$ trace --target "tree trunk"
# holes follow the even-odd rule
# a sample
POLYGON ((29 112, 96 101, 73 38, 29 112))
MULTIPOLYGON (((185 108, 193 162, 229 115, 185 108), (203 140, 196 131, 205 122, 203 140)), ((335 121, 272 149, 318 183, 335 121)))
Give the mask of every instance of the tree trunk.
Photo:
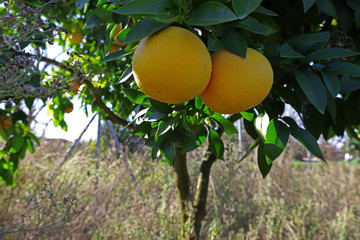
POLYGON ((206 205, 208 189, 210 173, 211 168, 213 164, 216 160, 216 156, 208 149, 201 164, 200 168, 200 172, 198 178, 194 203, 193 205, 194 209, 194 216, 193 225, 194 231, 192 232, 191 239, 200 239, 201 227, 201 223, 206 215, 206 205))
POLYGON ((181 216, 180 235, 180 239, 184 240, 189 238, 190 234, 190 230, 187 224, 187 220, 191 219, 189 215, 192 209, 191 206, 191 199, 190 180, 187 167, 187 163, 186 154, 182 154, 182 148, 176 148, 175 157, 173 166, 175 174, 175 179, 178 191, 178 195, 180 212, 181 216))
POLYGON ((187 239, 196 240, 200 239, 201 223, 206 214, 206 205, 209 181, 211 165, 217 160, 215 156, 208 148, 201 165, 197 183, 195 199, 192 206, 191 188, 190 185, 190 180, 188 172, 186 154, 181 154, 182 148, 176 148, 176 153, 174 163, 175 179, 178 191, 179 205, 181 217, 180 234, 180 239, 184 240, 187 239))
MULTIPOLYGON (((187 166, 186 154, 182 154, 182 149, 177 147, 176 149, 174 163, 173 165, 175 173, 175 179, 178 191, 180 212, 181 216, 180 240, 200 240, 201 234, 201 223, 206 215, 206 204, 211 168, 216 159, 216 155, 211 152, 210 147, 207 150, 201 164, 195 194, 195 198, 193 202, 189 176, 187 166)), ((232 116, 227 120, 234 122, 240 118, 240 113, 232 116)), ((220 127, 217 131, 220 136, 225 132, 220 127)))

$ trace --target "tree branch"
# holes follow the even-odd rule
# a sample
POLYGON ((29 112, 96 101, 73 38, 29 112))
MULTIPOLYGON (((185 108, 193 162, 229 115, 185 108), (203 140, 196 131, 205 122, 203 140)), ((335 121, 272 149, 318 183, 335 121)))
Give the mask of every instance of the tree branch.
MULTIPOLYGON (((196 235, 191 236, 192 239, 200 239, 201 223, 206 214, 206 205, 208 189, 210 173, 211 168, 213 164, 217 159, 215 154, 211 150, 209 146, 206 151, 200 167, 200 171, 197 184, 194 203, 195 214, 194 218, 194 225, 195 231, 192 233, 196 235)), ((243 117, 239 114, 234 114, 227 119, 233 123, 243 117)), ((224 132, 223 128, 218 128, 217 132, 221 136, 224 132)))
POLYGON ((93 95, 94 99, 92 102, 92 104, 94 104, 101 108, 108 116, 108 121, 109 119, 112 123, 117 124, 124 126, 127 126, 127 128, 132 129, 133 129, 133 125, 129 125, 128 126, 129 122, 123 119, 118 117, 112 110, 108 108, 104 102, 103 102, 100 94, 99 93, 99 89, 95 88, 93 84, 88 80, 84 80, 84 82, 86 85, 91 91, 93 95))
MULTIPOLYGON (((104 102, 103 102, 100 94, 98 89, 94 87, 94 85, 88 80, 83 80, 86 85, 91 91, 94 97, 94 99, 92 103, 96 105, 102 109, 108 116, 108 120, 115 124, 120 124, 118 125, 126 126, 131 129, 133 129, 133 125, 129 125, 128 126, 129 122, 123 119, 118 117, 112 110, 108 108, 104 102)), ((73 69, 66 66, 66 65, 56 61, 57 60, 50 59, 46 57, 41 57, 39 60, 58 67, 67 71, 74 73, 73 69)), ((36 57, 38 56, 29 53, 17 52, 16 51, 15 55, 22 55, 28 57, 36 57)))
MULTIPOLYGON (((58 67, 67 71, 74 72, 73 69, 72 69, 61 63, 55 60, 42 56, 38 59, 41 62, 46 62, 48 64, 54 65, 58 67)), ((28 57, 36 57, 38 56, 28 53, 20 52, 16 52, 15 55, 20 55, 28 57)))

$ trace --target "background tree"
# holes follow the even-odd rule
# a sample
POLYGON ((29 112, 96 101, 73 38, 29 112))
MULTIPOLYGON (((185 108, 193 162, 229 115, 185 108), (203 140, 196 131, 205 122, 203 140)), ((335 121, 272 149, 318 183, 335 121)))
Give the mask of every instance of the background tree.
POLYGON ((221 138, 223 133, 232 134, 237 132, 233 123, 241 118, 247 132, 254 140, 247 153, 258 147, 258 167, 265 178, 274 162, 285 148, 290 135, 296 138, 313 154, 323 160, 323 156, 316 141, 321 135, 327 140, 334 136, 343 136, 345 130, 351 138, 357 138, 360 122, 358 115, 360 108, 360 70, 358 52, 360 41, 360 3, 356 0, 319 0, 263 1, 237 0, 201 1, 173 0, 93 1, 79 0, 73 3, 38 1, 21 1, 33 9, 44 9, 45 5, 47 10, 34 13, 42 21, 25 40, 20 29, 34 28, 32 21, 28 21, 19 2, 12 2, 1 8, 1 46, 0 63, 2 68, 1 77, 1 97, 4 104, 1 110, 2 129, 0 133, 7 144, 1 152, 0 176, 6 183, 14 185, 19 159, 24 157, 26 149, 33 151, 33 141, 38 141, 26 125, 27 117, 19 107, 22 102, 30 109, 32 99, 51 97, 54 124, 67 129, 63 116, 70 103, 69 99, 79 94, 83 105, 91 105, 93 112, 98 112, 102 118, 131 129, 133 134, 143 136, 151 150, 153 160, 161 155, 173 167, 178 188, 182 238, 199 238, 201 223, 206 213, 206 200, 211 167, 218 158, 224 160, 224 145, 221 138), (247 46, 256 49, 263 53, 271 63, 274 73, 274 83, 268 97, 258 106, 237 114, 223 115, 212 111, 205 106, 199 97, 181 104, 166 104, 147 97, 137 86, 132 75, 132 54, 141 39, 170 25, 181 26, 197 34, 211 53, 224 48, 239 56, 245 57, 247 46), (19 74, 10 71, 14 60, 18 65, 21 57, 27 59, 36 58, 34 72, 26 71, 22 64, 20 72, 26 76, 26 84, 15 84, 19 88, 30 85, 36 89, 41 89, 47 86, 56 86, 56 92, 47 87, 42 95, 18 94, 2 94, 10 79, 4 74, 19 74), (66 49, 70 46, 72 50, 70 60, 61 63, 36 55, 32 55, 23 50, 30 45, 36 49, 49 49, 45 43, 45 39, 52 39, 54 32, 61 32, 54 40, 66 49), (186 153, 195 149, 205 143, 207 138, 208 146, 201 162, 196 188, 192 185, 188 174, 186 153), (302 128, 290 117, 283 115, 285 104, 291 105, 297 112, 305 128, 302 128), (36 64, 36 60, 56 66, 47 80, 36 64), (72 90, 67 95, 63 95, 62 89, 72 90), (11 116, 11 124, 6 120, 11 116))

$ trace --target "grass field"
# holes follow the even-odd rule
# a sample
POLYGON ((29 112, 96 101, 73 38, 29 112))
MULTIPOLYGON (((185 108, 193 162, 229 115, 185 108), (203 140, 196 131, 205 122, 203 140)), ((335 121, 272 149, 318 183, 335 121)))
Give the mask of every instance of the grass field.
MULTIPOLYGON (((129 157, 130 164, 136 178, 134 183, 120 157, 110 147, 103 151, 99 158, 94 158, 94 144, 82 144, 59 170, 51 183, 47 179, 70 146, 58 141, 43 141, 41 145, 34 154, 21 161, 17 178, 18 186, 12 189, 0 183, 0 239, 177 239, 178 229, 177 196, 172 169, 161 160, 152 161, 148 149, 141 149, 129 157), (99 161, 99 169, 95 171, 95 165, 99 161)), ((290 146, 275 163, 268 177, 263 180, 257 167, 254 154, 240 164, 234 164, 239 155, 236 144, 228 141, 225 162, 219 161, 214 164, 210 181, 206 220, 202 232, 203 239, 360 239, 360 164, 313 164, 310 169, 307 164, 292 164, 295 152, 290 146)), ((196 151, 189 155, 189 166, 193 187, 196 183, 196 177, 202 152, 196 151)))

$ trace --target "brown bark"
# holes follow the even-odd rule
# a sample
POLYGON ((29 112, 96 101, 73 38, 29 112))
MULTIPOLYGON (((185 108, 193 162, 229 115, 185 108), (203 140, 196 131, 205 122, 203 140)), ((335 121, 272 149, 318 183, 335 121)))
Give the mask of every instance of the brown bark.
POLYGON ((175 179, 178 191, 178 195, 180 212, 181 216, 180 235, 180 239, 184 240, 189 238, 189 231, 186 226, 189 219, 189 215, 191 211, 191 199, 190 182, 190 178, 188 174, 186 154, 183 154, 181 148, 176 147, 175 151, 175 157, 173 165, 174 170, 175 174, 175 179))
MULTIPOLYGON (((215 154, 211 152, 210 147, 208 147, 206 151, 200 167, 200 172, 199 172, 197 184, 193 206, 193 218, 192 222, 193 226, 193 230, 191 233, 190 239, 196 240, 200 240, 201 228, 202 228, 201 223, 206 215, 206 206, 208 190, 210 176, 211 168, 213 164, 217 159, 215 154)), ((228 119, 229 121, 234 122, 242 117, 240 114, 233 114, 228 119)), ((225 132, 220 127, 217 131, 220 136, 225 132)))
POLYGON ((213 164, 216 160, 216 156, 208 149, 201 164, 200 168, 200 172, 198 178, 195 198, 193 206, 194 208, 194 215, 193 226, 194 230, 192 233, 191 239, 200 239, 201 225, 202 221, 206 215, 206 205, 208 190, 210 171, 213 164))
POLYGON ((110 109, 109 109, 103 101, 101 96, 99 92, 99 89, 95 88, 93 84, 88 80, 84 80, 84 82, 89 89, 90 89, 92 93, 94 98, 92 102, 92 104, 94 104, 100 107, 107 115, 107 119, 111 121, 112 123, 117 124, 123 126, 127 126, 127 128, 132 129, 133 129, 133 125, 129 125, 128 126, 129 122, 125 120, 120 118, 110 109))

